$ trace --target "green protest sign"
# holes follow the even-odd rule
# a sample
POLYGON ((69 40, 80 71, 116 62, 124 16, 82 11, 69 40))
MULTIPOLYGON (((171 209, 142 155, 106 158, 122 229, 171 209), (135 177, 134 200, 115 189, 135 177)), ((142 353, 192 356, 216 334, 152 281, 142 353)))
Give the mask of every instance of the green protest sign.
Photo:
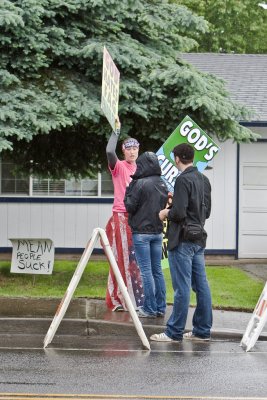
MULTIPOLYGON (((188 116, 186 116, 169 137, 158 151, 157 154, 158 159, 161 166, 162 178, 166 184, 170 193, 173 193, 175 181, 178 175, 180 174, 175 164, 174 156, 172 152, 174 147, 182 143, 186 143, 191 145, 195 148, 194 165, 202 173, 209 163, 219 151, 219 147, 195 122, 188 116)), ((162 268, 168 268, 167 249, 167 244, 168 240, 166 236, 167 221, 164 221, 164 223, 162 253, 162 268)))
POLYGON ((210 160, 212 160, 219 150, 219 146, 192 120, 189 116, 186 116, 169 137, 158 151, 157 154, 159 162, 161 166, 162 174, 162 178, 165 182, 170 192, 173 193, 175 180, 179 173, 179 172, 175 165, 174 157, 172 151, 175 146, 182 143, 187 143, 193 146, 195 150, 194 164, 201 173, 207 166, 210 160))

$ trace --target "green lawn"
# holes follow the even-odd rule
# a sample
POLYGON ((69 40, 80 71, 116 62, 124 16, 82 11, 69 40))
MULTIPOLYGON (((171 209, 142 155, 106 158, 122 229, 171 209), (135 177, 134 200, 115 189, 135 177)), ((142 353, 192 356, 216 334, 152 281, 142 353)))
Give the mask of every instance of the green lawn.
MULTIPOLYGON (((78 262, 72 261, 55 261, 53 275, 45 275, 10 274, 10 262, 1 261, 0 264, 0 296, 6 296, 19 297, 23 296, 36 297, 62 297, 66 290, 76 268, 78 262)), ((213 307, 216 308, 246 310, 253 310, 265 283, 251 278, 249 275, 235 267, 221 267, 207 266, 207 273, 210 284, 212 295, 213 307)), ((90 261, 87 266, 75 292, 75 297, 105 298, 106 286, 109 267, 107 261, 90 261)), ((173 298, 173 293, 169 269, 165 269, 164 272, 167 289, 167 302, 172 304, 173 298)), ((191 305, 195 305, 195 297, 192 293, 191 300, 191 305)))

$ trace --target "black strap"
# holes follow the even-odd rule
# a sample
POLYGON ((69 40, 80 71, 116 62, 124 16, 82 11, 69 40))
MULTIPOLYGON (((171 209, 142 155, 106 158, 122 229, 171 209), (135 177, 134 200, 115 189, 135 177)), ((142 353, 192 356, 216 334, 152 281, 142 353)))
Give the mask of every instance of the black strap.
POLYGON ((204 186, 204 178, 202 173, 199 174, 201 174, 202 182, 202 194, 201 211, 201 226, 203 229, 205 222, 205 210, 206 206, 205 203, 204 186))

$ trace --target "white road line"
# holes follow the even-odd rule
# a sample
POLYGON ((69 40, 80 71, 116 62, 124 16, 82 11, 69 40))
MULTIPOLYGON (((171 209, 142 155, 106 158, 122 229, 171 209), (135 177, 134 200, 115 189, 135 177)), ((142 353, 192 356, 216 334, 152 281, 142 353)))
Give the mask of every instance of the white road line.
POLYGON ((126 399, 140 399, 138 400, 147 399, 157 399, 190 400, 267 400, 267 397, 241 397, 219 396, 190 396, 185 395, 181 396, 171 396, 141 395, 126 395, 90 394, 50 394, 12 393, 0 393, 0 400, 6 400, 8 399, 13 400, 17 399, 21 400, 34 399, 38 400, 45 399, 59 399, 63 400, 74 399, 76 400, 81 399, 85 400, 86 399, 126 399))
MULTIPOLYGON (((109 349, 111 351, 120 353, 124 352, 128 353, 143 352, 146 354, 151 352, 154 353, 198 353, 221 354, 247 354, 244 350, 232 351, 211 351, 210 349, 204 350, 175 350, 157 349, 159 350, 153 349, 149 350, 141 349, 109 349)), ((0 347, 0 350, 11 350, 40 351, 40 350, 45 352, 50 350, 53 351, 62 351, 85 352, 99 352, 104 353, 108 348, 94 349, 96 348, 63 348, 49 347, 44 349, 43 347, 38 348, 24 347, 0 347)), ((248 354, 266 354, 267 354, 267 351, 260 351, 254 350, 248 354)))

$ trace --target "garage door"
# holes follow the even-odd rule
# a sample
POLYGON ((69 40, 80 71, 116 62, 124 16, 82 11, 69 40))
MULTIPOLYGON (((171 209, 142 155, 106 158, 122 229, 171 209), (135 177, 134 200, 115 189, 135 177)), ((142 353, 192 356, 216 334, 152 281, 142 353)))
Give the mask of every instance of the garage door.
POLYGON ((267 258, 267 141, 259 141, 261 142, 240 145, 240 165, 239 188, 239 243, 238 254, 239 258, 267 258))

